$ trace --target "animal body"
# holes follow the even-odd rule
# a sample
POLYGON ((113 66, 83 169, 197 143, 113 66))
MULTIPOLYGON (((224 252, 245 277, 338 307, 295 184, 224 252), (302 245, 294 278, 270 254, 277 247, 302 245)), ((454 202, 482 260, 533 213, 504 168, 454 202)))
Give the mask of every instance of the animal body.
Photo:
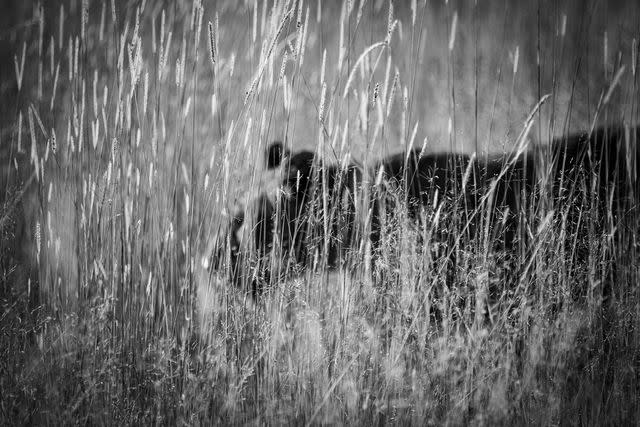
MULTIPOLYGON (((532 246, 538 221, 548 216, 562 225, 567 235, 575 236, 588 231, 619 230, 621 222, 637 217, 640 188, 638 181, 639 151, 636 147, 640 129, 618 126, 595 129, 592 133, 575 134, 553 140, 549 145, 528 150, 517 156, 493 156, 483 159, 460 153, 423 153, 419 150, 396 154, 380 160, 364 173, 357 165, 328 164, 312 151, 289 152, 281 143, 273 143, 264 155, 267 169, 282 167, 281 195, 275 200, 263 195, 259 197, 253 210, 252 249, 258 261, 252 275, 240 274, 241 249, 238 234, 246 219, 243 212, 236 215, 230 226, 228 235, 234 281, 250 282, 256 296, 271 279, 271 266, 278 263, 283 271, 322 266, 334 268, 344 262, 347 252, 363 248, 362 239, 370 239, 374 262, 381 248, 382 238, 402 209, 417 226, 430 226, 425 210, 436 211, 443 205, 449 213, 448 220, 438 230, 450 257, 462 243, 483 241, 493 250, 526 252, 532 246), (359 205, 359 198, 368 194, 368 202, 359 205), (356 215, 357 206, 365 207, 356 215), (369 178, 364 185, 363 175, 369 178)), ((583 247, 574 244, 572 254, 577 259, 585 259, 583 247)))

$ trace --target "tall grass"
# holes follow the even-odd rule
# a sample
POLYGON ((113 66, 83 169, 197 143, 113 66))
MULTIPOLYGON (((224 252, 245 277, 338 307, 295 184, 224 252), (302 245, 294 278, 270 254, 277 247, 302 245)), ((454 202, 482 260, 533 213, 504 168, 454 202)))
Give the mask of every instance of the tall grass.
MULTIPOLYGON (((638 419, 640 300, 638 292, 637 214, 616 233, 596 227, 572 228, 563 215, 545 216, 534 205, 522 212, 528 243, 510 255, 494 249, 501 230, 490 217, 505 214, 487 209, 475 213, 484 220, 473 236, 463 227, 457 201, 425 207, 418 222, 411 220, 398 194, 388 196, 394 214, 383 224, 382 243, 373 267, 371 263, 369 193, 380 185, 373 173, 355 195, 359 239, 336 272, 323 268, 323 244, 317 244, 317 266, 279 277, 258 301, 245 288, 232 286, 224 269, 212 269, 212 253, 225 243, 225 231, 237 206, 251 208, 262 191, 281 198, 278 175, 262 170, 262 155, 269 141, 280 138, 290 149, 315 149, 326 164, 360 163, 367 171, 384 156, 415 145, 425 151, 475 151, 478 161, 603 123, 637 124, 638 9, 630 4, 527 2, 473 5, 466 2, 426 2, 346 1, 339 5, 326 1, 227 2, 71 1, 58 4, 30 2, 18 16, 24 24, 7 29, 15 55, 3 72, 2 158, 0 368, 0 413, 3 423, 177 424, 258 423, 572 424, 625 423, 638 419), (615 258, 616 283, 609 302, 603 303, 602 290, 615 258), (527 115, 546 94, 552 95, 527 123, 527 115), (573 255, 587 247, 587 262, 573 255)), ((576 207, 584 219, 597 214, 597 209, 587 204, 576 207)), ((275 271, 284 267, 276 247, 269 260, 275 271)), ((255 251, 245 241, 246 265, 257 263, 255 251)))

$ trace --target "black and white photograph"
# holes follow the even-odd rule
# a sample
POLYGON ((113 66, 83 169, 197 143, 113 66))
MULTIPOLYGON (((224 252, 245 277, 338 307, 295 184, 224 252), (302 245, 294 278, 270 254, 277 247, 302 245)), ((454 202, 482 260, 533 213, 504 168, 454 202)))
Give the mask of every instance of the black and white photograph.
POLYGON ((206 426, 210 425, 633 426, 640 422, 640 2, 633 0, 5 0, 0 3, 0 425, 151 425, 206 426))

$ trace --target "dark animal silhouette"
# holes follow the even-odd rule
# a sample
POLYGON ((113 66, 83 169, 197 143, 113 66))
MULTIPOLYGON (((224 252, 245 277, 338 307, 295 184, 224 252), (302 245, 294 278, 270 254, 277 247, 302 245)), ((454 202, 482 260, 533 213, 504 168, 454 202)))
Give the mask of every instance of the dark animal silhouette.
POLYGON ((383 223, 394 216, 399 207, 398 202, 405 205, 409 217, 413 220, 419 220, 421 208, 434 205, 434 201, 444 201, 462 208, 467 207, 467 198, 463 188, 465 173, 470 165, 470 157, 464 154, 442 153, 421 155, 420 150, 416 149, 406 153, 402 153, 390 156, 374 165, 375 183, 371 193, 371 235, 372 246, 374 251, 379 248, 383 223))
MULTIPOLYGON (((620 267, 638 262, 632 254, 620 253, 615 244, 636 233, 640 224, 638 168, 640 164, 640 152, 636 147, 640 134, 640 129, 619 127, 597 128, 591 133, 581 133, 555 139, 549 145, 532 148, 517 156, 509 155, 478 160, 467 155, 446 153, 422 155, 416 150, 388 157, 376 165, 377 175, 372 192, 371 234, 373 271, 386 284, 385 272, 378 269, 386 263, 377 263, 383 247, 394 247, 380 243, 384 233, 395 233, 398 223, 395 218, 404 208, 412 222, 432 228, 433 213, 442 202, 447 213, 430 235, 433 255, 444 262, 444 269, 438 271, 445 283, 458 283, 455 278, 460 258, 467 251, 493 251, 505 263, 498 280, 492 280, 488 291, 490 300, 497 298, 525 275, 538 238, 536 229, 544 222, 554 228, 554 235, 562 238, 562 257, 570 276, 583 269, 595 254, 601 262, 598 270, 602 302, 612 301, 620 267), (608 249, 594 248, 593 242, 613 241, 608 249), (391 227, 384 227, 389 220, 391 227)), ((585 296, 586 287, 578 286, 571 289, 572 297, 585 296)), ((438 299, 439 290, 435 288, 433 296, 438 299)), ((622 242, 621 248, 628 247, 628 242, 622 242)))
MULTIPOLYGON (((495 184, 494 203, 485 208, 508 207, 510 211, 509 228, 507 246, 525 238, 523 230, 514 230, 523 226, 522 220, 540 217, 553 210, 556 218, 564 220, 568 234, 586 232, 586 225, 603 232, 608 227, 612 230, 636 211, 640 193, 637 167, 640 163, 640 153, 635 147, 640 132, 638 128, 611 127, 595 129, 591 134, 585 133, 570 135, 553 140, 549 146, 536 147, 517 158, 492 159, 483 170, 485 185, 475 192, 486 192, 491 184, 495 184), (590 216, 583 218, 587 212, 590 216)), ((532 229, 536 224, 528 224, 532 229)))
MULTIPOLYGON (((257 201, 253 239, 254 250, 261 261, 251 277, 251 285, 255 294, 271 279, 267 260, 276 242, 282 250, 280 262, 289 270, 295 266, 325 265, 330 268, 338 266, 349 249, 356 249, 361 243, 355 222, 356 194, 368 191, 370 196, 370 214, 361 216, 370 220, 369 234, 374 262, 378 254, 386 223, 404 209, 411 220, 418 223, 429 217, 422 215, 425 209, 433 209, 442 204, 448 209, 450 219, 437 230, 454 265, 456 246, 465 243, 489 239, 491 249, 509 252, 529 250, 537 224, 532 222, 552 212, 555 219, 563 222, 567 235, 576 236, 591 229, 600 232, 618 230, 621 223, 637 214, 640 197, 637 168, 640 164, 640 155, 635 145, 640 134, 639 129, 619 127, 598 128, 591 133, 575 134, 553 140, 550 145, 531 149, 516 157, 507 155, 482 159, 459 153, 423 154, 418 150, 393 155, 379 161, 368 172, 372 187, 361 189, 362 173, 354 164, 344 167, 324 163, 314 152, 302 151, 292 154, 280 143, 273 143, 264 155, 268 169, 283 166, 280 200, 272 200, 263 194, 257 201)), ((247 278, 238 273, 239 247, 237 232, 244 222, 236 215, 229 232, 235 276, 247 278)), ((584 261, 588 247, 587 241, 583 246, 574 244, 573 257, 584 261)))
POLYGON ((372 241, 378 241, 381 204, 387 201, 390 192, 398 200, 397 194, 401 193, 411 218, 416 219, 421 208, 443 201, 454 206, 464 229, 471 234, 476 232, 484 214, 479 209, 492 211, 491 218, 508 208, 507 218, 493 218, 505 222, 501 235, 502 247, 511 248, 522 236, 517 235, 521 220, 527 217, 525 209, 552 209, 572 216, 572 211, 592 207, 597 215, 598 227, 604 227, 604 221, 617 222, 635 210, 640 195, 637 168, 640 163, 640 152, 634 148, 640 132, 636 127, 627 131, 622 127, 596 129, 591 135, 584 133, 558 138, 548 146, 534 148, 517 157, 494 157, 484 160, 472 159, 468 155, 446 153, 421 155, 418 150, 391 156, 378 163, 375 169, 383 175, 373 200, 372 241))
POLYGON ((255 252, 256 262, 249 276, 243 272, 246 262, 240 243, 239 233, 245 222, 245 211, 235 214, 228 231, 226 245, 230 251, 230 266, 232 281, 242 287, 249 287, 255 295, 260 294, 265 286, 271 281, 270 255, 274 253, 274 246, 280 251, 273 255, 278 257, 278 263, 284 272, 307 266, 323 265, 334 269, 353 245, 355 234, 355 195, 362 176, 360 169, 355 165, 351 164, 345 166, 326 163, 312 151, 301 151, 292 155, 281 142, 274 142, 268 147, 265 158, 267 169, 282 167, 283 178, 280 184, 280 196, 274 201, 265 194, 260 195, 252 208, 254 216, 252 227, 253 247, 249 249, 255 252))

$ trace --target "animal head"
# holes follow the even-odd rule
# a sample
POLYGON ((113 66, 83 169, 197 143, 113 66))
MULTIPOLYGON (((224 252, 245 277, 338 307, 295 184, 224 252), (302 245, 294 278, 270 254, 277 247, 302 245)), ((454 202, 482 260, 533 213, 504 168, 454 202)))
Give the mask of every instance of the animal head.
POLYGON ((345 167, 322 160, 315 152, 304 150, 292 152, 277 140, 265 150, 264 164, 267 171, 278 171, 279 180, 276 192, 264 191, 241 207, 231 218, 224 233, 223 245, 217 249, 214 268, 228 270, 231 281, 242 288, 251 290, 255 295, 259 294, 272 278, 284 275, 291 268, 296 269, 308 267, 318 260, 330 267, 336 266, 352 241, 355 225, 355 194, 362 175, 360 169, 352 164, 345 167), (272 269, 278 269, 277 275, 272 269))

